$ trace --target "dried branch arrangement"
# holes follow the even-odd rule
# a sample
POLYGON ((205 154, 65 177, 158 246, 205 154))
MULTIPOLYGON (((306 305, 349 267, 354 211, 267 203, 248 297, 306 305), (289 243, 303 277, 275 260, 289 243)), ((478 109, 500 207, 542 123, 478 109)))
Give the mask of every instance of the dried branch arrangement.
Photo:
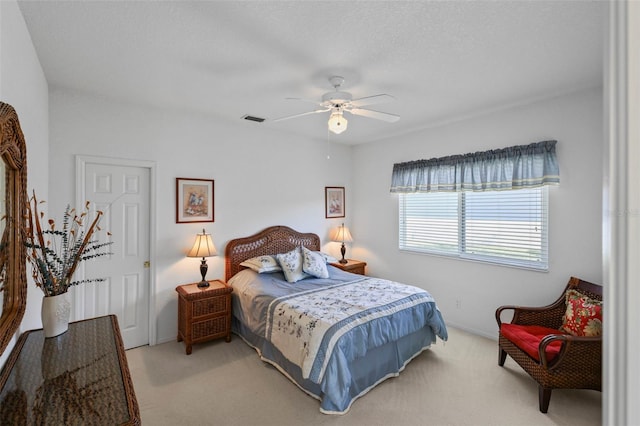
MULTIPOLYGON (((32 276, 37 286, 41 288, 46 297, 65 293, 72 286, 84 283, 104 281, 104 278, 73 280, 73 276, 79 263, 83 261, 112 254, 107 249, 113 242, 102 242, 98 241, 99 223, 104 212, 96 210, 94 217, 90 219, 91 213, 90 202, 86 202, 83 211, 79 212, 67 205, 63 216, 61 229, 56 229, 56 222, 52 219, 47 220, 48 227, 43 230, 44 213, 38 211, 38 202, 34 192, 33 196, 28 200, 26 225, 24 235, 24 239, 27 249, 27 256, 32 266, 32 276)), ((112 235, 107 231, 107 236, 112 235)))

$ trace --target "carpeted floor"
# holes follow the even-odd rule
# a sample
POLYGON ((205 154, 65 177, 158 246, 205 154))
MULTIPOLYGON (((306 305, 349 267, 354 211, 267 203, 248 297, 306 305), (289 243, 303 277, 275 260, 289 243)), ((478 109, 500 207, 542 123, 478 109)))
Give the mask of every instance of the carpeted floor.
POLYGON ((192 355, 185 355, 184 344, 175 342, 128 350, 127 356, 141 413, 142 423, 148 425, 403 425, 582 425, 601 425, 601 392, 586 390, 553 390, 548 414, 539 413, 537 386, 515 362, 508 357, 504 368, 497 366, 497 342, 449 327, 449 342, 440 342, 414 359, 398 377, 387 380, 356 401, 345 416, 325 415, 319 412, 319 402, 303 392, 274 368, 260 361, 256 352, 235 335, 230 343, 220 340, 194 345, 192 355))

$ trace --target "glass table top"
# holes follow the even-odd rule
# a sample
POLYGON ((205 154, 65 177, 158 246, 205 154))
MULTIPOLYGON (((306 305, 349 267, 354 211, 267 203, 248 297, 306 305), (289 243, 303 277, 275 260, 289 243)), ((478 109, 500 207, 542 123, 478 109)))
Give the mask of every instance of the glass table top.
POLYGON ((116 317, 111 315, 92 319, 70 323, 68 331, 56 337, 44 338, 42 329, 25 332, 20 338, 0 375, 0 424, 63 424, 67 425, 114 424, 139 424, 139 413, 117 323, 116 317))

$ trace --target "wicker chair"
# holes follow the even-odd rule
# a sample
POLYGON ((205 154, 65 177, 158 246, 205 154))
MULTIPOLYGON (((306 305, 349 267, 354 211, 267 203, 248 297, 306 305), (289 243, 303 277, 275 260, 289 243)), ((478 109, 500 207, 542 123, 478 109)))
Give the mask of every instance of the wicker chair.
POLYGON ((500 329, 499 338, 499 365, 503 366, 508 353, 539 385, 539 408, 542 413, 547 413, 552 389, 562 388, 569 389, 591 389, 601 391, 602 373, 602 337, 579 337, 560 331, 566 309, 565 292, 572 288, 592 299, 602 300, 602 287, 571 276, 567 286, 560 297, 550 306, 538 307, 501 306, 496 311, 496 319, 500 329), (510 324, 537 326, 558 330, 557 333, 541 336, 535 357, 531 356, 531 346, 528 352, 503 335, 503 324, 500 316, 504 310, 513 310, 513 317, 510 324), (549 350, 554 347, 558 355, 550 356, 549 350))

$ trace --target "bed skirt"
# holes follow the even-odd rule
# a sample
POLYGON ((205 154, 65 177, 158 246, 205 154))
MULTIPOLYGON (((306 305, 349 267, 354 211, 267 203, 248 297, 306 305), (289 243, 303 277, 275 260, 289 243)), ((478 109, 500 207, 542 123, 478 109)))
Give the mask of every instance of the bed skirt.
POLYGON ((234 317, 232 323, 232 332, 242 338, 246 343, 257 351, 263 361, 271 364, 305 392, 320 401, 320 412, 327 414, 346 414, 355 400, 386 379, 398 376, 409 362, 436 341, 436 336, 430 326, 426 326, 393 342, 369 350, 365 356, 349 361, 341 360, 348 363, 348 377, 344 374, 345 369, 340 369, 332 359, 320 384, 304 379, 300 367, 292 363, 282 355, 280 351, 262 337, 252 332, 234 317))

